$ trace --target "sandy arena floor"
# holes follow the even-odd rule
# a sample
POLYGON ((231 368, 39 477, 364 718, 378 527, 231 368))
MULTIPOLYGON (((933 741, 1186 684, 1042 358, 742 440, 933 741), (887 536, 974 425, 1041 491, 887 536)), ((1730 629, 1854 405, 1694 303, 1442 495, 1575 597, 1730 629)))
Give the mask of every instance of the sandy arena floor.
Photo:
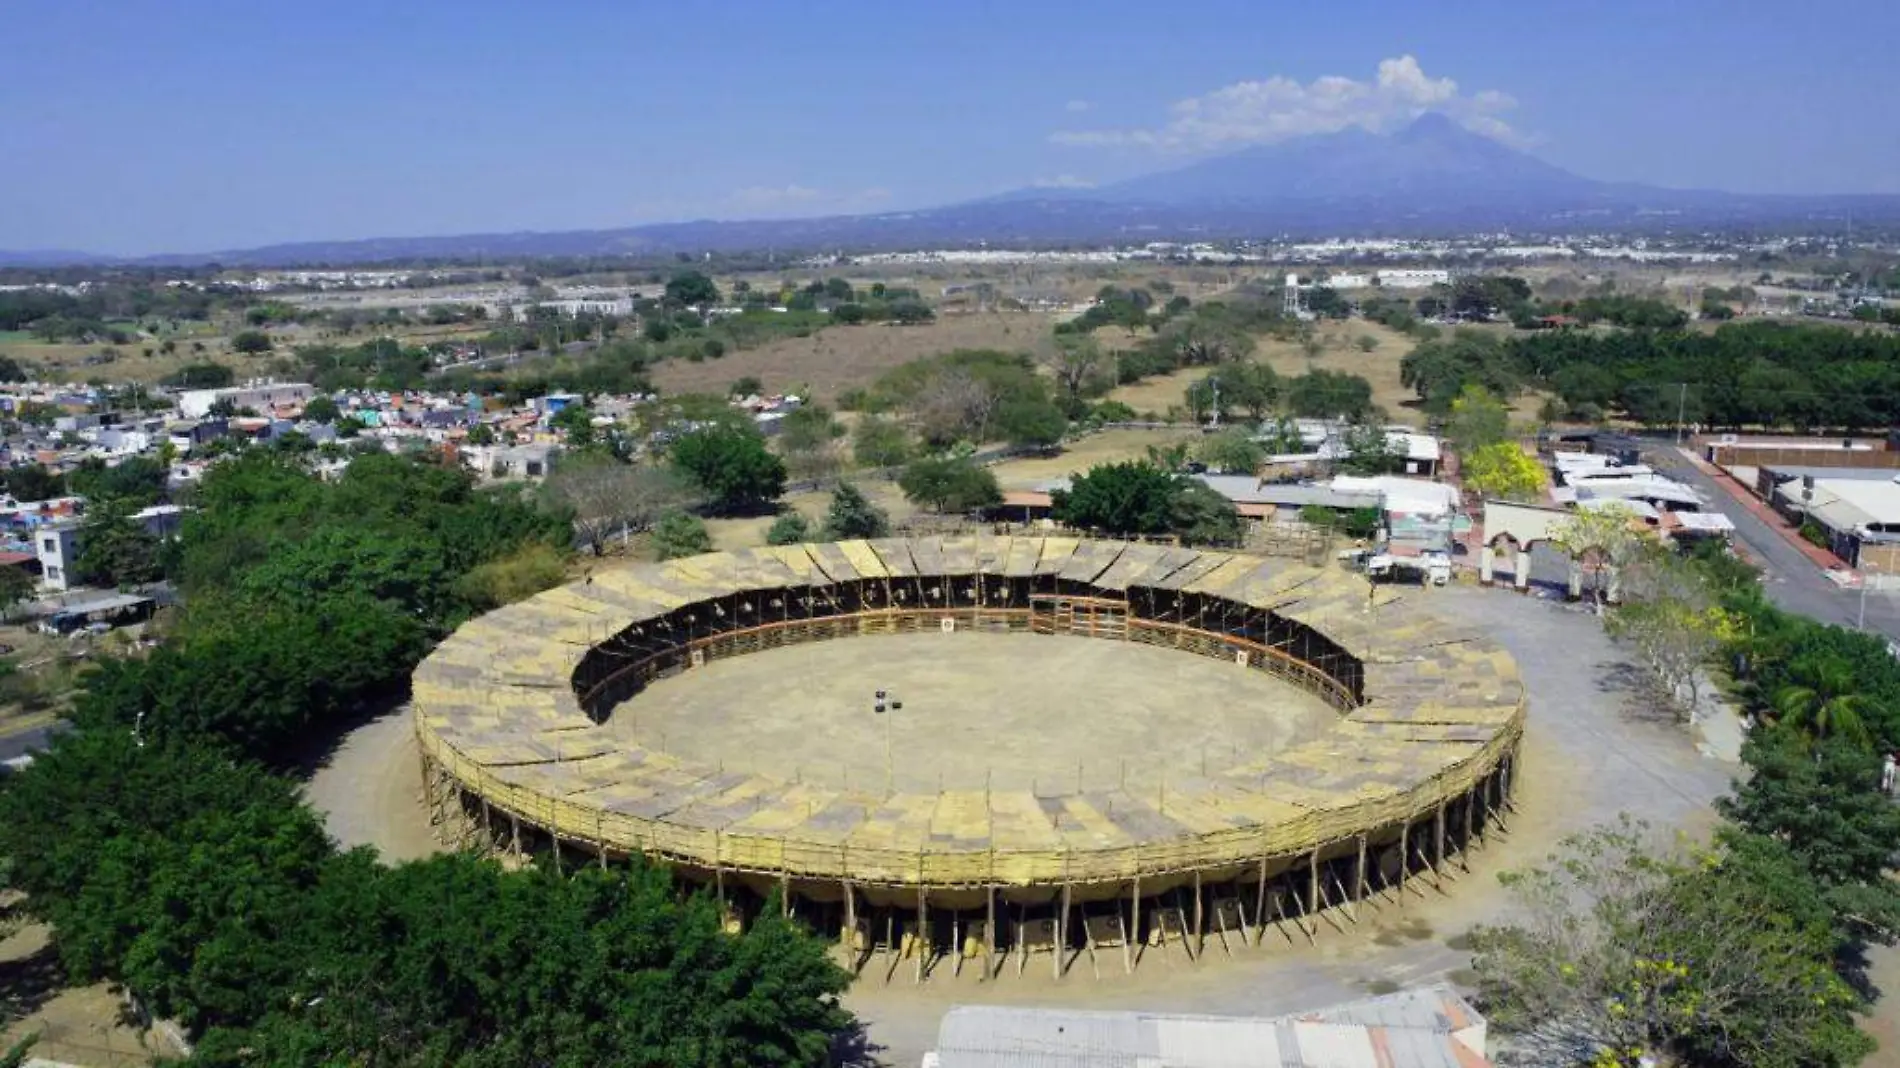
POLYGON ((1262 672, 1178 651, 1081 637, 960 633, 875 636, 800 645, 724 660, 659 682, 618 708, 610 721, 632 743, 710 763, 834 786, 879 790, 885 787, 887 747, 896 791, 979 790, 1026 788, 1049 794, 1084 788, 1150 789, 1227 765, 1309 739, 1329 725, 1335 713, 1316 697, 1262 672), (879 688, 903 706, 879 715, 873 709, 879 688))

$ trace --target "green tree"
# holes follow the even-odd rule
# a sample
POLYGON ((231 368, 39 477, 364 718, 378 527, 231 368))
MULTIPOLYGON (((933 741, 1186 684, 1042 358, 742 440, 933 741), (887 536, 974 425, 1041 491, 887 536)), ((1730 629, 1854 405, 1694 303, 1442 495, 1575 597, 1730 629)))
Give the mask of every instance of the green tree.
POLYGON ((54 473, 42 465, 35 463, 0 471, 0 484, 4 484, 5 492, 22 502, 47 500, 66 495, 67 489, 66 478, 54 473))
POLYGON ((109 467, 103 460, 89 457, 67 474, 67 482, 71 492, 94 502, 110 499, 120 500, 140 508, 158 503, 166 497, 169 475, 168 466, 158 456, 130 456, 109 467))
POLYGON ((742 398, 750 396, 760 396, 764 394, 765 388, 761 380, 755 376, 747 375, 734 380, 728 388, 728 396, 735 398, 742 398))
POLYGON ((1479 449, 1508 441, 1510 437, 1510 413, 1506 406, 1481 384, 1469 383, 1464 386, 1458 396, 1451 401, 1446 426, 1446 436, 1461 457, 1467 457, 1479 449))
POLYGON ((1383 474, 1396 470, 1402 462, 1403 456, 1390 440, 1390 436, 1382 426, 1364 422, 1359 422, 1348 426, 1341 435, 1345 454, 1338 462, 1340 469, 1351 475, 1364 476, 1383 474))
POLYGON ((453 589, 456 596, 476 611, 486 611, 516 602, 561 584, 566 577, 567 559, 561 550, 544 542, 530 541, 513 553, 477 566, 455 580, 453 589))
POLYGON ((1263 421, 1283 400, 1284 384, 1277 374, 1268 364, 1245 361, 1228 366, 1217 372, 1223 401, 1245 410, 1255 422, 1263 421))
POLYGON ((866 415, 859 419, 852 433, 853 458, 860 467, 896 467, 908 462, 912 454, 912 446, 909 434, 899 423, 873 415, 866 415))
POLYGON ((246 330, 238 333, 232 337, 231 343, 234 351, 248 355, 256 355, 271 351, 273 344, 268 334, 257 330, 246 330))
POLYGON ((995 431, 1013 445, 1047 449, 1059 444, 1068 427, 1068 420, 1059 407, 1045 399, 1037 397, 1006 400, 998 409, 995 419, 995 431))
POLYGON ((763 438, 750 427, 717 426, 690 432, 673 444, 670 450, 672 465, 706 494, 713 509, 723 514, 760 512, 783 493, 786 476, 784 462, 767 450, 763 438))
POLYGON ((1772 694, 1771 704, 1781 723, 1817 738, 1838 737, 1863 747, 1871 744, 1871 737, 1860 712, 1867 699, 1860 693, 1850 665, 1841 658, 1816 656, 1798 660, 1790 667, 1789 680, 1772 694))
POLYGON ((899 475, 898 484, 908 500, 938 513, 954 512, 966 513, 1001 504, 1002 496, 994 475, 987 469, 962 458, 922 458, 909 463, 899 475))
POLYGON ((1052 492, 1052 516, 1069 526, 1117 535, 1165 534, 1174 529, 1180 483, 1178 477, 1151 464, 1137 461, 1099 465, 1072 479, 1070 489, 1052 492))
POLYGON ((1627 824, 1568 838, 1547 866, 1506 874, 1519 922, 1476 931, 1474 964, 1481 1000, 1491 1020, 1532 1063, 1634 1065, 1647 1056, 1678 1063, 1737 1065, 1770 1064, 1853 1065, 1872 1047, 1852 1018, 1861 1001, 1832 967, 1839 943, 1813 886, 1785 851, 1767 838, 1727 835, 1719 851, 1689 859, 1653 851, 1641 825, 1627 824))
POLYGON ((14 607, 32 598, 38 587, 38 583, 34 576, 16 566, 0 567, 0 620, 6 619, 14 607))
POLYGON ((682 511, 672 511, 661 516, 652 531, 652 542, 657 558, 662 561, 712 552, 713 544, 705 523, 697 517, 682 511))
POLYGON ((1371 384, 1362 377, 1321 369, 1317 369, 1287 379, 1285 391, 1286 402, 1293 415, 1308 418, 1364 418, 1373 412, 1371 384))
POLYGON ((82 583, 105 586, 124 586, 153 581, 160 577, 160 542, 135 515, 137 505, 126 499, 108 499, 95 503, 88 511, 78 534, 79 552, 74 570, 82 583))
POLYGON ((794 511, 781 514, 767 531, 766 544, 775 546, 805 543, 813 540, 811 526, 808 520, 800 513, 794 511))
POLYGON ((1170 527, 1187 544, 1236 545, 1243 539, 1245 524, 1233 502, 1203 482, 1193 479, 1183 479, 1177 485, 1170 527))
POLYGON ((673 307, 703 306, 718 305, 721 300, 720 292, 711 278, 699 271, 685 271, 673 275, 665 284, 664 293, 666 302, 673 307))
POLYGON ((845 429, 826 407, 814 404, 802 406, 788 413, 781 422, 778 438, 779 447, 793 468, 808 477, 822 475, 838 466, 832 445, 845 435, 845 429))
POLYGON ((222 390, 237 380, 237 372, 219 363, 188 363, 163 378, 160 383, 176 390, 222 390))
POLYGON ((1513 442, 1501 442, 1480 447, 1464 456, 1460 474, 1464 486, 1486 498, 1522 501, 1534 500, 1544 488, 1542 467, 1513 442))
POLYGON ((1246 359, 1254 350, 1254 339, 1243 327, 1217 319, 1198 316, 1192 318, 1170 322, 1155 339, 1164 350, 1170 352, 1177 366, 1208 366, 1246 359))
POLYGON ((597 432, 593 424, 594 414, 591 409, 583 405, 570 403, 548 418, 549 427, 563 432, 566 443, 571 449, 582 450, 589 448, 597 443, 597 432))
MULTIPOLYGON (((1888 877, 1895 842, 1900 842, 1900 811, 1879 790, 1880 762, 1875 756, 1836 738, 1813 743, 1785 726, 1754 732, 1745 746, 1744 760, 1753 773, 1737 780, 1733 795, 1718 803, 1720 813, 1745 830, 1784 843, 1822 886, 1835 890, 1858 887, 1875 889, 1890 901, 1897 894, 1888 877)), ((1891 923, 1896 909, 1890 904, 1881 907, 1880 917, 1891 923)))
POLYGON ((841 482, 835 490, 822 531, 823 539, 829 541, 884 537, 890 534, 890 522, 887 514, 870 502, 856 486, 848 482, 841 482))
POLYGON ((318 394, 305 403, 302 416, 310 421, 322 424, 333 423, 341 414, 341 410, 333 398, 325 394, 318 394))
POLYGON ((1230 428, 1203 438, 1196 451, 1199 460, 1213 470, 1230 473, 1253 474, 1265 460, 1266 452, 1247 430, 1236 428, 1230 428))

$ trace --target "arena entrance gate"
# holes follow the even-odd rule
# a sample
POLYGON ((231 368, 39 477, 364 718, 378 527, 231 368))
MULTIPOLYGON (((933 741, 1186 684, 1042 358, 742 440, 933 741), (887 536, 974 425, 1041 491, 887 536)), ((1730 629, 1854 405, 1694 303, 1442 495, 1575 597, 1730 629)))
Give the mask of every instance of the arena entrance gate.
POLYGON ((1123 638, 1127 635, 1128 601, 1121 599, 1050 594, 1031 596, 1031 632, 1039 634, 1071 634, 1094 637, 1123 638))

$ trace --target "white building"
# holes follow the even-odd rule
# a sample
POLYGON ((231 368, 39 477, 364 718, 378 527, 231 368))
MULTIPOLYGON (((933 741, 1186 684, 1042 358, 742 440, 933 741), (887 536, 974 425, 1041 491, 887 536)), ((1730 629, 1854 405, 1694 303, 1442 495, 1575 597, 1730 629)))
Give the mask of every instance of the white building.
POLYGON ((1386 269, 1378 272, 1377 279, 1379 285, 1386 288, 1405 289, 1417 289, 1440 285, 1449 284, 1451 280, 1451 272, 1447 270, 1433 269, 1386 269))
POLYGON ((187 390, 180 393, 178 403, 181 415, 187 419, 202 419, 221 401, 228 401, 233 409, 251 409, 264 413, 278 405, 303 405, 316 393, 313 387, 304 383, 266 383, 258 385, 187 390))
POLYGON ((599 297, 560 299, 513 307, 514 317, 519 321, 529 320, 536 308, 551 308, 568 318, 576 318, 584 314, 623 317, 632 315, 634 302, 632 296, 615 297, 599 297))
MULTIPOLYGON (((83 550, 81 536, 82 520, 72 519, 42 527, 34 536, 36 554, 41 565, 43 585, 49 589, 62 591, 68 589, 74 581, 73 570, 83 550)), ((182 509, 175 505, 158 505, 146 508, 134 514, 133 518, 142 524, 148 533, 160 538, 170 538, 177 534, 181 521, 182 509)))

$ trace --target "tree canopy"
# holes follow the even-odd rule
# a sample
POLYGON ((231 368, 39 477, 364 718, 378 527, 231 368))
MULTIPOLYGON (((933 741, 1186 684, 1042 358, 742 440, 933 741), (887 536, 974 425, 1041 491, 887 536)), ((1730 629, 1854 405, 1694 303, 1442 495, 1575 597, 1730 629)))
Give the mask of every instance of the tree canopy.
POLYGON ((750 427, 719 425, 696 430, 675 441, 668 452, 673 466, 703 492, 711 509, 722 514, 745 514, 763 511, 784 492, 787 473, 783 461, 767 449, 763 437, 750 427))
POLYGON ((930 457, 912 461, 899 475, 898 484, 908 500, 939 513, 952 512, 966 513, 1001 504, 1002 496, 994 475, 989 470, 966 459, 942 457, 930 457))

